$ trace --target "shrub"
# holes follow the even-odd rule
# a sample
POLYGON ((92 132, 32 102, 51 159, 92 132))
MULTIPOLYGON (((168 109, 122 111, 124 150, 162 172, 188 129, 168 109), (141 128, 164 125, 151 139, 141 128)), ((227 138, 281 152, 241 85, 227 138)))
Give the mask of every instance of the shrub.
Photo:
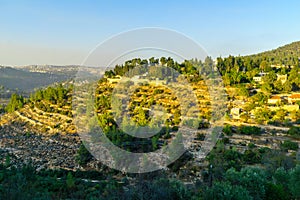
POLYGON ((207 189, 204 193, 204 199, 210 200, 220 199, 218 200, 227 199, 236 199, 243 200, 252 199, 248 191, 244 188, 240 186, 235 186, 228 182, 216 182, 212 187, 207 189))
POLYGON ((15 111, 23 107, 25 102, 24 98, 20 95, 16 94, 12 94, 10 100, 10 101, 7 106, 6 109, 6 111, 10 113, 15 111))
POLYGON ((231 136, 232 134, 232 126, 227 124, 227 125, 224 126, 223 131, 226 135, 231 136))
POLYGON ((251 135, 261 135, 262 133, 262 131, 260 127, 252 126, 240 126, 238 130, 240 134, 251 135))
POLYGON ((79 150, 78 150, 76 159, 78 163, 78 164, 83 165, 87 164, 92 158, 92 155, 90 153, 83 144, 81 144, 79 150))
POLYGON ((287 133, 292 136, 300 136, 300 127, 298 127, 292 126, 288 131, 287 133))
POLYGON ((281 143, 281 148, 284 150, 296 150, 294 151, 298 150, 298 144, 299 143, 288 140, 285 140, 285 141, 281 143))

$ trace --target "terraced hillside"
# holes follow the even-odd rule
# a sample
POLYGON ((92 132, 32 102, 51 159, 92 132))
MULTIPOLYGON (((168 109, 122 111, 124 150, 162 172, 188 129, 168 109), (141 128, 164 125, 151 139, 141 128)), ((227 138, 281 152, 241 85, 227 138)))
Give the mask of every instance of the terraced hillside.
POLYGON ((18 122, 27 126, 31 131, 43 133, 48 134, 54 134, 58 133, 63 134, 74 134, 75 132, 75 128, 73 124, 72 126, 72 118, 66 115, 58 113, 52 112, 46 112, 42 110, 37 107, 32 107, 28 105, 21 109, 10 114, 2 116, 1 119, 1 125, 8 124, 11 122, 17 123, 18 122))
MULTIPOLYGON (((80 141, 73 123, 73 116, 80 112, 96 111, 99 119, 94 122, 92 118, 82 119, 82 123, 87 124, 99 123, 110 140, 119 147, 135 152, 153 151, 166 145, 176 137, 177 126, 183 121, 181 106, 188 109, 185 113, 194 113, 193 107, 199 108, 199 130, 195 134, 191 146, 190 152, 194 157, 204 143, 205 134, 201 131, 210 127, 209 121, 212 115, 213 105, 211 99, 212 92, 208 91, 207 82, 197 75, 186 73, 185 77, 197 99, 197 105, 193 106, 184 105, 186 101, 180 102, 173 91, 168 88, 164 79, 156 79, 148 81, 143 80, 135 82, 125 82, 125 87, 118 84, 123 76, 105 74, 105 78, 99 81, 95 95, 97 102, 92 102, 92 106, 87 105, 86 99, 76 96, 82 104, 76 109, 72 110, 73 87, 60 85, 37 91, 24 101, 24 106, 20 108, 12 106, 12 111, 1 116, 0 122, 1 132, 1 147, 2 155, 11 155, 16 163, 18 159, 24 163, 30 155, 30 149, 33 149, 32 158, 39 167, 61 167, 74 169, 79 167, 76 162, 76 155, 80 145, 80 141), (112 104, 119 108, 127 109, 132 120, 128 120, 127 124, 136 124, 142 126, 151 122, 153 115, 161 113, 151 113, 153 106, 162 107, 163 130, 158 134, 148 139, 134 139, 123 132, 116 122, 116 117, 123 113, 117 113, 119 109, 113 109, 112 104), (134 89, 131 94, 119 92, 113 99, 112 97, 118 85, 120 91, 127 89, 126 84, 132 85, 134 89), (64 165, 59 161, 52 164, 52 160, 65 160, 68 152, 71 158, 65 162, 70 164, 64 165), (57 152, 64 148, 68 149, 64 155, 57 152), (49 156, 51 151, 57 149, 54 157, 49 156), (119 101, 124 97, 129 98, 128 102, 119 101), (43 156, 38 155, 46 155, 50 159, 43 160, 43 156), (69 142, 65 143, 63 138, 67 138, 69 142), (19 153, 27 149, 23 155, 19 153), (48 145, 55 145, 48 149, 48 145)), ((237 124, 224 131, 217 146, 223 145, 223 151, 237 151, 241 153, 252 154, 264 152, 264 148, 271 149, 284 150, 295 159, 298 154, 295 146, 300 144, 299 138, 289 136, 286 130, 269 127, 259 130, 247 125, 245 128, 237 124)), ((181 169, 194 168, 195 162, 186 162, 182 165, 174 164, 181 169)), ((87 163, 94 169, 100 167, 94 160, 87 163)), ((82 97, 88 94, 88 83, 82 93, 82 97)), ((193 172, 189 170, 190 177, 195 177, 197 170, 193 172)), ((178 87, 176 92, 181 93, 184 88, 178 87)), ((246 161, 252 164, 257 164, 260 160, 254 162, 246 161)), ((206 165, 208 161, 198 160, 206 165)), ((218 103, 221 99, 213 99, 218 103)), ((185 158, 191 159, 191 154, 185 158)), ((218 89, 213 91, 218 94, 218 89)), ((198 172, 197 176, 202 176, 198 172)))
MULTIPOLYGON (((180 120, 180 109, 185 108, 189 108, 189 105, 179 105, 185 103, 183 95, 182 100, 175 96, 175 92, 170 90, 167 85, 158 85, 154 82, 144 82, 144 83, 136 85, 134 91, 131 95, 129 94, 123 94, 117 93, 117 98, 130 98, 129 104, 123 103, 126 108, 131 116, 135 116, 135 121, 138 121, 138 116, 139 108, 146 112, 147 116, 150 114, 147 111, 151 110, 151 106, 157 105, 162 106, 168 115, 168 119, 172 125, 178 125, 180 120)), ((201 114, 202 115, 198 117, 208 120, 211 114, 211 101, 209 92, 206 84, 203 80, 199 80, 190 84, 191 88, 193 91, 197 99, 197 103, 196 108, 199 108, 201 114)), ((122 104, 122 102, 117 102, 111 99, 111 97, 116 87, 121 87, 116 83, 111 83, 107 81, 102 81, 99 85, 96 96, 98 104, 96 102, 96 108, 98 113, 101 114, 107 112, 113 112, 111 105, 103 106, 103 101, 111 102, 114 104, 122 104)), ((176 89, 176 93, 180 94, 185 88, 178 87, 176 89)), ((126 85, 121 85, 122 89, 118 88, 118 90, 125 90, 126 85)), ((133 82, 126 84, 134 84, 133 82)), ((193 112, 193 110, 189 110, 189 112, 193 112)), ((115 105, 116 107, 121 106, 119 105, 115 105)))

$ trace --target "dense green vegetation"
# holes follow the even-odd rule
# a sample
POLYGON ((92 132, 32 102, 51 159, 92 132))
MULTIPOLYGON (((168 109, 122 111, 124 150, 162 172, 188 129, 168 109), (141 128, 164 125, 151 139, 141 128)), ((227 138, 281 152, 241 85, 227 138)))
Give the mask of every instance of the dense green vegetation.
POLYGON ((268 149, 259 149, 255 154, 247 153, 242 154, 233 149, 229 150, 224 149, 220 142, 215 149, 210 154, 208 158, 210 163, 208 169, 202 172, 203 180, 199 179, 197 183, 188 187, 181 181, 168 178, 167 174, 163 171, 139 175, 131 174, 118 178, 111 177, 117 172, 76 171, 76 172, 61 170, 43 170, 38 172, 30 165, 18 169, 11 166, 8 158, 6 158, 6 163, 0 166, 0 198, 5 199, 114 199, 223 199, 300 199, 300 167, 288 157, 284 154, 268 149), (245 167, 246 164, 261 163, 264 167, 249 166, 245 167))
MULTIPOLYGON (((53 87, 49 87, 45 89, 41 89, 36 92, 32 94, 31 94, 29 99, 24 98, 23 96, 15 93, 11 95, 11 96, 10 100, 5 109, 6 111, 10 113, 24 107, 25 104, 28 103, 33 107, 34 105, 40 109, 46 112, 52 112, 61 113, 67 115, 71 115, 71 97, 72 87, 66 88, 62 86, 62 84, 57 85, 59 86, 53 87), (66 110, 58 109, 66 106, 70 109, 66 110), (52 106, 54 105, 55 107, 52 106)), ((0 111, 1 109, 2 111, 3 107, 1 104, 0 111)))
POLYGON ((68 87, 64 87, 61 83, 57 86, 53 87, 49 87, 45 89, 41 89, 30 95, 29 102, 32 108, 33 107, 35 106, 45 112, 59 113, 65 115, 72 117, 71 106, 71 96, 73 88, 72 86, 68 87))
MULTIPOLYGON (((227 124, 223 129, 224 136, 209 154, 206 159, 208 166, 201 168, 195 166, 187 170, 202 172, 202 179, 198 179, 196 183, 188 188, 183 181, 171 179, 166 171, 158 175, 149 174, 141 175, 125 174, 121 175, 114 171, 104 172, 52 170, 44 170, 37 172, 32 166, 26 166, 18 169, 10 165, 9 157, 4 165, 0 165, 0 199, 146 199, 300 199, 300 166, 295 153, 298 149, 298 143, 290 140, 285 140, 280 143, 280 149, 274 150, 267 148, 262 148, 253 143, 243 143, 244 151, 240 151, 234 146, 227 146, 233 133, 253 136, 259 136, 264 133, 261 128, 254 126, 243 126, 233 127, 227 124)), ((172 68, 186 76, 189 82, 197 83, 203 78, 199 75, 199 71, 210 75, 213 65, 212 59, 208 56, 204 62, 196 61, 185 61, 179 64, 171 58, 163 58, 157 59, 153 57, 148 60, 134 59, 128 61, 123 65, 118 65, 112 70, 106 72, 105 77, 99 81, 99 86, 96 92, 96 100, 95 105, 77 111, 88 113, 95 110, 99 116, 88 119, 87 123, 91 128, 91 133, 97 132, 96 125, 100 124, 106 135, 115 145, 132 152, 148 152, 153 151, 167 144, 167 142, 178 129, 180 121, 180 112, 176 103, 166 106, 167 110, 175 116, 163 121, 163 127, 159 133, 152 137, 146 139, 130 136, 124 131, 139 132, 138 126, 152 125, 149 110, 151 106, 158 104, 159 95, 168 93, 168 91, 161 88, 152 88, 146 83, 141 83, 137 89, 134 98, 139 100, 130 103, 129 108, 133 122, 125 117, 121 128, 113 119, 111 102, 121 107, 121 102, 111 100, 112 87, 108 87, 108 78, 113 78, 118 75, 122 76, 138 65, 148 64, 153 65, 158 63, 172 68), (152 93, 146 94, 145 88, 152 89, 152 93)), ((238 89, 238 95, 248 98, 248 102, 244 111, 249 112, 259 106, 254 113, 256 123, 283 124, 288 113, 282 109, 271 111, 265 106, 271 93, 298 91, 300 87, 299 67, 300 43, 294 43, 279 49, 251 56, 230 56, 226 58, 218 58, 217 67, 222 76, 226 86, 231 86, 238 89), (263 76, 263 81, 261 85, 254 83, 253 78, 261 72, 268 73, 263 76), (283 83, 277 80, 277 75, 287 74, 287 81, 283 83), (262 90, 257 93, 250 93, 249 89, 255 86, 262 90)), ((13 112, 23 107, 26 103, 32 108, 36 108, 49 113, 59 113, 71 117, 71 95, 73 88, 60 85, 39 90, 26 99, 14 93, 5 109, 8 112, 13 112)), ((92 160, 92 156, 82 143, 77 153, 77 162, 83 167, 92 160)), ((153 70, 149 72, 161 80, 171 81, 172 71, 153 70)), ((287 133, 290 138, 300 138, 300 128, 292 125, 287 133)), ((170 172, 179 173, 184 163, 176 162, 169 166, 170 172)), ((204 120, 194 122, 199 124, 199 129, 209 128, 209 124, 204 120)), ((202 134, 198 134, 196 139, 202 141, 206 137, 202 134)), ((290 114, 299 119, 299 111, 290 114)), ((177 99, 170 96, 164 97, 174 101, 177 99)), ((97 134, 94 134, 92 139, 97 140, 97 134)), ((188 156, 184 155, 183 160, 189 160, 188 156)), ((203 119, 210 118, 208 113, 203 119)), ((1 106, 0 113, 4 110, 1 106)), ((128 86, 133 83, 127 82, 128 86)))
POLYGON ((10 113, 15 111, 23 107, 25 103, 25 98, 24 100, 23 96, 16 94, 12 94, 11 99, 10 97, 10 101, 6 107, 6 111, 10 113))
MULTIPOLYGON (((129 71, 136 67, 136 66, 151 65, 160 64, 175 69, 178 73, 183 74, 198 74, 198 69, 205 67, 208 68, 212 69, 213 63, 212 59, 209 56, 203 63, 200 61, 187 61, 187 60, 182 63, 179 63, 173 60, 172 58, 168 57, 169 58, 161 57, 159 60, 153 57, 148 60, 147 59, 141 60, 140 58, 136 58, 128 61, 126 61, 124 65, 116 65, 116 67, 112 70, 107 71, 105 72, 105 76, 109 78, 113 77, 117 75, 123 76, 124 75, 129 71)), ((162 78, 172 74, 166 71, 151 71, 151 67, 149 71, 149 73, 154 73, 155 77, 162 78)))
POLYGON ((262 132, 261 128, 254 126, 240 126, 238 131, 240 134, 251 135, 261 135, 262 133, 262 132))
POLYGON ((0 104, 0 114, 4 113, 5 111, 5 106, 0 104))
POLYGON ((76 160, 77 158, 78 165, 79 163, 82 167, 83 166, 89 162, 92 158, 92 155, 90 153, 83 144, 81 144, 78 150, 76 160))
POLYGON ((278 65, 294 66, 298 66, 296 65, 299 64, 300 46, 300 42, 294 42, 289 44, 288 44, 273 50, 268 51, 256 54, 255 55, 245 56, 245 58, 249 58, 248 57, 258 60, 261 60, 261 58, 265 58, 267 59, 269 64, 278 65))
POLYGON ((289 129, 288 134, 290 135, 294 137, 295 137, 299 138, 300 136, 300 127, 293 126, 289 129))
POLYGON ((223 78, 225 85, 234 85, 242 83, 253 83, 253 77, 258 75, 261 72, 267 73, 263 78, 263 82, 261 89, 265 92, 270 92, 274 91, 283 92, 287 92, 299 90, 300 85, 299 70, 299 61, 300 53, 298 49, 300 42, 297 42, 277 49, 259 54, 248 56, 230 56, 226 58, 217 57, 217 67, 223 78), (289 79, 284 83, 277 80, 276 74, 282 75, 287 74, 289 79))
POLYGON ((232 168, 226 171, 222 181, 214 183, 212 187, 208 189, 204 194, 204 199, 279 199, 299 199, 299 180, 300 166, 295 167, 297 168, 287 171, 282 168, 279 168, 274 172, 270 174, 261 168, 249 167, 242 168, 240 171, 236 171, 236 170, 232 168))
POLYGON ((289 140, 286 140, 282 142, 281 147, 282 149, 287 150, 292 150, 297 151, 298 149, 298 144, 297 142, 293 142, 289 140))

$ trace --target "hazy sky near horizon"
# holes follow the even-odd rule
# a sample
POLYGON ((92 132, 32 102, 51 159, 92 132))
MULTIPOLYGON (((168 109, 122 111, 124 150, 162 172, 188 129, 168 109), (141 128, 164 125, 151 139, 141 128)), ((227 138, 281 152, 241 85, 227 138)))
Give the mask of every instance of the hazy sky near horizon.
POLYGON ((201 45, 212 57, 234 55, 245 55, 272 49, 291 42, 300 40, 300 1, 296 0, 285 1, 275 0, 253 0, 249 1, 229 0, 169 1, 160 1, 156 0, 148 1, 92 1, 64 0, 66 1, 50 0, 41 1, 37 0, 20 1, 10 0, 0 0, 0 22, 1 26, 0 39, 0 65, 52 64, 56 65, 81 64, 91 50, 108 38, 121 32, 144 27, 160 27, 174 30, 184 34, 191 38, 201 45))

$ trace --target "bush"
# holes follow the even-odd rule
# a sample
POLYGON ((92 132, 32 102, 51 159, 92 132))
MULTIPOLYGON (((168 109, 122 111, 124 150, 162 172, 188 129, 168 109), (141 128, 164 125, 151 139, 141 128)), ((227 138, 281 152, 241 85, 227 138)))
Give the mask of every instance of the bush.
POLYGON ((260 127, 252 126, 241 126, 238 128, 238 132, 241 134, 250 135, 261 135, 262 133, 262 131, 260 127))
POLYGON ((295 199, 300 199, 300 165, 297 165, 295 168, 290 171, 290 177, 289 184, 289 188, 292 194, 295 199))
POLYGON ((244 167, 246 168, 241 169, 241 171, 236 171, 234 168, 230 169, 226 172, 225 179, 231 183, 232 184, 239 186, 241 186, 246 189, 253 198, 254 199, 264 199, 265 195, 265 187, 267 179, 265 178, 267 178, 266 174, 264 170, 260 168, 248 167, 244 167))
POLYGON ((229 138, 228 137, 224 137, 222 140, 224 144, 229 144, 230 142, 229 138))
POLYGON ((135 185, 128 188, 129 190, 122 194, 124 200, 125 199, 171 199, 191 199, 191 195, 190 193, 182 183, 176 180, 164 179, 157 179, 159 180, 147 181, 141 181, 139 182, 135 185))
POLYGON ((0 105, 0 114, 5 112, 4 106, 2 105, 0 105))
POLYGON ((266 184, 266 200, 286 200, 290 199, 288 194, 287 191, 285 191, 282 185, 277 185, 270 182, 266 184))
POLYGON ((259 163, 261 162, 262 156, 260 152, 256 150, 247 150, 244 152, 243 159, 247 164, 254 164, 259 163))
POLYGON ((257 146, 255 144, 250 142, 248 145, 248 148, 251 149, 255 148, 257 146))
POLYGON ((223 131, 226 135, 231 136, 232 134, 232 126, 227 124, 227 125, 224 126, 223 131))
POLYGON ((205 137, 205 134, 198 132, 197 135, 196 139, 202 141, 204 141, 205 137))
POLYGON ((235 186, 228 182, 216 182, 211 188, 207 188, 205 192, 204 190, 204 199, 211 200, 209 199, 214 200, 216 199, 221 200, 225 199, 242 200, 252 199, 252 197, 250 196, 248 191, 244 188, 240 186, 235 186))
POLYGON ((92 155, 90 153, 83 144, 81 144, 79 150, 78 150, 76 159, 78 163, 78 164, 82 165, 86 165, 92 158, 92 155))
POLYGON ((292 136, 300 136, 300 127, 298 127, 292 126, 287 133, 292 136))
POLYGON ((292 150, 297 151, 298 149, 298 144, 297 142, 293 142, 289 140, 285 140, 285 141, 281 143, 281 148, 284 150, 292 150))
POLYGON ((23 107, 25 102, 24 98, 20 95, 16 94, 12 94, 10 100, 10 101, 7 106, 6 109, 6 111, 10 113, 15 111, 23 107))

